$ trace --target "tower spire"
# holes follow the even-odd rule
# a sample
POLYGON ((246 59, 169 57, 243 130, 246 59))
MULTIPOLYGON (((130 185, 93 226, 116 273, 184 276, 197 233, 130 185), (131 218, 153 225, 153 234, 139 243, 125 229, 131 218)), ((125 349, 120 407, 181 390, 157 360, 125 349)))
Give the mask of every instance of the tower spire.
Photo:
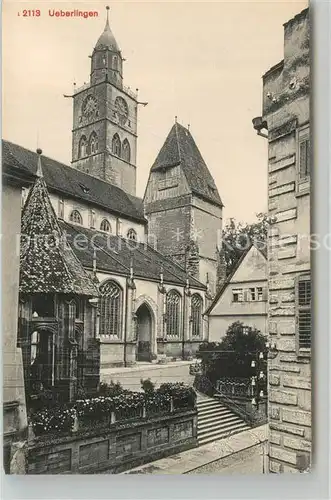
POLYGON ((41 178, 43 177, 43 173, 42 169, 41 160, 42 149, 38 148, 37 149, 36 151, 38 155, 37 166, 36 176, 39 178, 41 178))
POLYGON ((106 26, 108 25, 109 27, 109 12, 110 8, 107 4, 106 9, 107 13, 106 14, 106 26))

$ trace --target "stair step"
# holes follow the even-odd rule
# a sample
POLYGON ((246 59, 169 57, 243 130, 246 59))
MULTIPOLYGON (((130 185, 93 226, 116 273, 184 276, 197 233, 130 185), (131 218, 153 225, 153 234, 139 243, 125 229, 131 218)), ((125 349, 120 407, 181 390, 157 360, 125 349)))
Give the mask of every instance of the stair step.
POLYGON ((245 422, 241 421, 237 422, 231 422, 227 424, 218 426, 212 431, 209 429, 198 430, 198 438, 206 435, 211 436, 220 432, 225 431, 223 432, 228 432, 235 429, 239 427, 241 428, 242 427, 249 428, 245 422))
POLYGON ((240 432, 242 432, 249 429, 249 427, 245 428, 246 427, 241 428, 239 427, 236 429, 228 430, 225 432, 218 432, 220 433, 212 436, 208 435, 207 435, 202 438, 198 438, 198 440, 199 446, 223 439, 229 436, 230 433, 236 434, 240 432))
POLYGON ((210 415, 216 415, 233 414, 233 412, 232 412, 226 408, 211 408, 213 409, 203 410, 204 411, 198 410, 198 416, 199 418, 204 417, 210 415))
POLYGON ((230 416, 238 416, 231 412, 216 412, 214 413, 202 414, 198 414, 198 421, 201 422, 210 421, 221 420, 230 416))
POLYGON ((198 408, 213 406, 221 405, 221 402, 217 400, 211 400, 207 401, 203 401, 199 402, 198 400, 197 404, 198 408))
POLYGON ((198 421, 198 431, 207 428, 213 427, 215 428, 230 422, 238 422, 238 421, 242 422, 243 421, 236 416, 234 415, 231 416, 226 417, 228 418, 201 422, 198 421))
POLYGON ((198 415, 198 424, 204 424, 213 422, 215 423, 227 420, 229 418, 236 417, 234 418, 239 418, 238 416, 233 414, 234 413, 230 413, 226 414, 222 414, 208 415, 203 417, 199 417, 198 415))

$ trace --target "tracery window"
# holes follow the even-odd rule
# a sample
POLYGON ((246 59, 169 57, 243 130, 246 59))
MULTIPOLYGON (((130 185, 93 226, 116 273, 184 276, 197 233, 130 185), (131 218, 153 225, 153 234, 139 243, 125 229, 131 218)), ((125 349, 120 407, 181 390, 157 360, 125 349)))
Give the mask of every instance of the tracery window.
POLYGON ((131 158, 131 151, 129 142, 126 138, 123 142, 122 149, 122 157, 125 161, 130 162, 131 158))
POLYGON ((83 157, 87 156, 87 140, 85 135, 84 135, 80 138, 79 145, 79 149, 78 156, 79 158, 83 158, 83 157))
POLYGON ((191 309, 192 331, 192 337, 200 337, 202 333, 202 310, 203 304, 201 296, 198 294, 193 294, 191 300, 191 309))
POLYGON ((100 230, 111 233, 112 232, 110 223, 109 222, 107 219, 103 219, 100 225, 100 230))
POLYGON ((97 132, 92 132, 89 139, 89 154, 93 154, 97 153, 98 149, 98 137, 96 133, 97 132))
POLYGON ((130 228, 127 234, 127 238, 130 240, 137 241, 137 234, 135 230, 131 228, 131 230, 130 228))
POLYGON ((77 210, 73 210, 70 215, 69 219, 70 221, 75 223, 83 225, 82 224, 83 222, 82 217, 79 211, 77 210))
POLYGON ((181 297, 179 293, 175 290, 171 290, 167 293, 166 300, 166 326, 167 336, 178 337, 180 336, 180 311, 181 297))
POLYGON ((121 155, 121 142, 119 137, 118 134, 116 134, 113 136, 112 143, 112 151, 116 156, 120 157, 121 155))
POLYGON ((122 290, 118 284, 111 279, 100 285, 100 292, 101 296, 100 301, 100 335, 120 337, 121 329, 122 307, 122 290))

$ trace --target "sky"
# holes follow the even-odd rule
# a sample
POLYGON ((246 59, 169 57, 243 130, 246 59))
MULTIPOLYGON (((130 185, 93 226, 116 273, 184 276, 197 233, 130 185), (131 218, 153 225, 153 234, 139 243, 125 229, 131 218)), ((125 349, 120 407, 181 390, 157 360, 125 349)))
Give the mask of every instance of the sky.
MULTIPOLYGON (((110 3, 110 25, 124 57, 124 84, 134 89, 139 88, 139 100, 149 102, 146 107, 139 106, 138 126, 137 195, 143 196, 150 168, 177 116, 178 122, 185 126, 190 125, 190 130, 214 178, 224 205, 223 218, 227 220, 232 217, 239 221, 254 222, 256 213, 267 209, 267 141, 256 134, 252 126, 252 118, 261 115, 262 99, 262 74, 283 58, 283 23, 308 6, 305 1, 298 0, 223 1, 211 2, 169 1, 129 2, 121 0, 110 3)), ((91 54, 95 44, 105 25, 107 2, 17 2, 4 0, 3 7, 3 137, 30 149, 42 148, 43 154, 67 164, 71 162, 72 99, 62 97, 73 92, 73 81, 79 87, 89 80, 91 54), (98 17, 49 17, 49 10, 92 10, 98 12, 98 17), (35 9, 40 9, 40 17, 33 15, 35 9), (30 11, 30 15, 23 16, 23 9, 30 11)))

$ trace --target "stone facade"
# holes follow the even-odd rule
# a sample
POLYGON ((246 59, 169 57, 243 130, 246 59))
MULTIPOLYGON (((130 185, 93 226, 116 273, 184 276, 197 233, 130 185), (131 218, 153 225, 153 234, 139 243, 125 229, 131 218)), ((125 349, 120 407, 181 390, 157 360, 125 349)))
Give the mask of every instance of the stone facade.
POLYGON ((169 358, 186 358, 194 355, 202 341, 207 339, 208 331, 205 319, 202 320, 200 337, 192 336, 191 309, 191 299, 193 295, 200 295, 204 311, 206 304, 203 290, 164 283, 162 287, 160 283, 134 278, 134 288, 124 276, 112 276, 101 273, 96 273, 100 284, 111 278, 117 282, 124 291, 123 300, 121 331, 117 339, 100 335, 100 363, 102 368, 117 366, 130 366, 139 361, 138 350, 139 340, 142 334, 139 328, 139 312, 142 306, 146 306, 149 312, 147 320, 149 324, 147 341, 148 345, 149 361, 165 356, 169 358), (168 337, 165 320, 166 301, 167 291, 176 290, 180 297, 180 328, 176 337, 168 337))
POLYGON ((284 60, 269 70, 263 77, 263 111, 262 122, 268 130, 268 156, 269 214, 272 219, 268 237, 268 250, 269 272, 268 277, 269 297, 268 327, 270 340, 274 345, 270 352, 269 371, 269 419, 270 425, 269 448, 269 467, 271 472, 293 472, 306 469, 310 463, 311 445, 311 368, 310 349, 311 335, 310 312, 311 293, 310 288, 310 252, 309 248, 310 218, 309 85, 309 12, 307 8, 284 25, 284 60))
POLYGON ((107 21, 105 30, 106 38, 102 47, 97 43, 91 59, 91 74, 90 83, 75 90, 73 97, 72 163, 73 167, 112 183, 120 187, 129 194, 136 195, 136 158, 137 136, 137 95, 129 89, 122 86, 122 58, 118 46, 114 52, 112 45, 114 41, 109 33, 110 29, 107 21), (96 140, 91 147, 91 139, 94 135, 96 140), (114 146, 114 136, 118 141, 118 145, 114 146), (127 149, 124 153, 124 144, 127 149))
POLYGON ((71 436, 48 439, 37 438, 29 443, 28 455, 27 474, 53 474, 98 473, 105 470, 109 473, 117 473, 148 462, 192 448, 197 447, 197 410, 187 410, 140 421, 120 422, 107 427, 102 427, 86 429, 71 436))
POLYGON ((222 221, 222 203, 217 192, 217 188, 212 186, 213 181, 210 172, 205 164, 190 132, 176 122, 169 134, 151 170, 144 197, 145 214, 148 220, 148 241, 166 255, 171 257, 189 273, 203 283, 208 283, 210 291, 214 296, 217 288, 219 260, 219 251, 221 239, 222 221), (203 163, 203 174, 205 178, 192 181, 187 174, 187 168, 197 172, 203 163), (209 197, 205 192, 201 195, 196 193, 196 183, 200 180, 213 194, 209 197), (179 143, 174 146, 175 140, 179 143), (178 154, 178 159, 173 157, 178 154), (180 153, 176 151, 177 146, 180 153))
POLYGON ((2 335, 3 357, 3 430, 4 468, 6 473, 12 472, 21 473, 17 468, 13 470, 13 446, 27 437, 27 421, 22 352, 17 343, 17 325, 19 278, 19 242, 17 238, 20 233, 21 205, 21 187, 7 182, 4 176, 2 193, 3 227, 2 270, 2 335))

